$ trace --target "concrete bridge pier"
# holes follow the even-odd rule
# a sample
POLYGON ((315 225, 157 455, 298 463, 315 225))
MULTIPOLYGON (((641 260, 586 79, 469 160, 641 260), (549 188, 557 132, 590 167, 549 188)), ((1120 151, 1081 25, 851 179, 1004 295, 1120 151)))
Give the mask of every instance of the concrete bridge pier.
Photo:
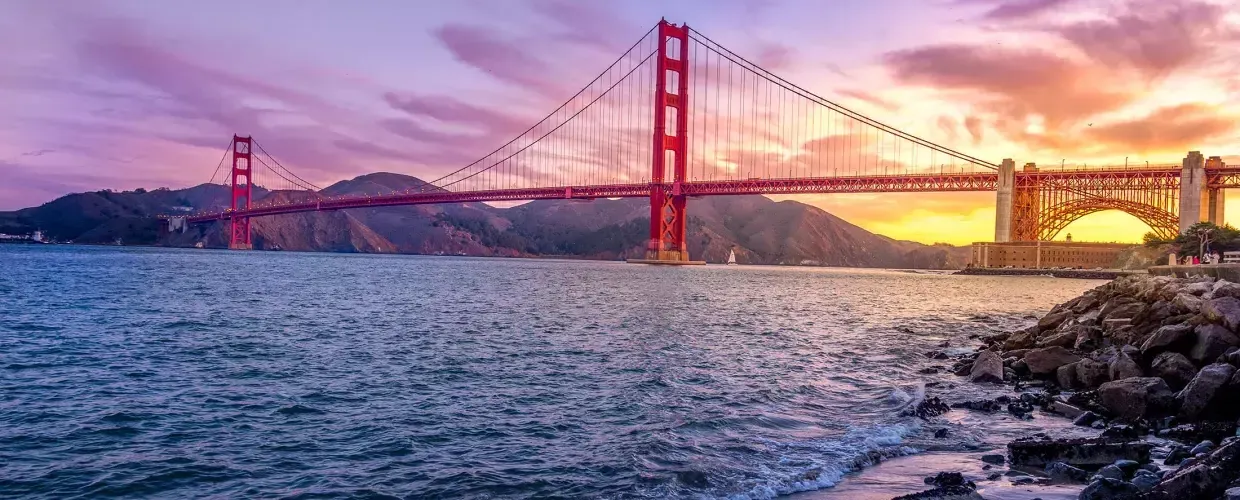
POLYGON ((998 179, 996 199, 996 215, 995 242, 1011 242, 1013 196, 1013 192, 1015 184, 1015 162, 1011 159, 1004 159, 998 170, 998 179))
MULTIPOLYGON (((1225 222, 1224 212, 1225 204, 1225 191, 1221 188, 1207 188, 1207 198, 1206 202, 1207 220, 1210 222, 1222 226, 1225 222)), ((1220 169, 1226 167, 1220 156, 1212 156, 1205 162, 1205 168, 1210 169, 1220 169)))
POLYGON ((1179 205, 1179 231, 1182 235, 1193 225, 1210 217, 1209 208, 1209 198, 1206 192, 1205 163, 1204 155, 1197 151, 1192 151, 1183 159, 1180 182, 1179 205))

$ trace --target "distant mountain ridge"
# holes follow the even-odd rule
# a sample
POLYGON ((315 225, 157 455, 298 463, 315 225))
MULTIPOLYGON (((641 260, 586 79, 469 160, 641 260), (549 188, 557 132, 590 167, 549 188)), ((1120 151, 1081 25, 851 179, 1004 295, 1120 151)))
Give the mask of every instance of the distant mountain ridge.
MULTIPOLYGON (((648 234, 648 201, 643 199, 539 200, 505 209, 477 203, 367 208, 261 217, 251 220, 255 249, 490 256, 556 256, 601 259, 641 257, 648 234)), ((945 269, 963 267, 968 258, 968 248, 899 241, 869 232, 818 208, 794 201, 776 202, 760 195, 708 197, 694 200, 690 212, 687 242, 691 256, 711 262, 724 262, 732 250, 740 263, 763 264, 945 269)), ((185 189, 120 192, 103 191, 71 194, 38 207, 0 213, 0 232, 21 233, 40 229, 52 239, 82 243, 122 243, 148 245, 226 247, 226 223, 195 225, 184 233, 161 233, 155 215, 189 211, 224 209, 229 203, 228 187, 205 184, 185 189)), ((425 182, 412 176, 380 172, 338 182, 322 190, 325 196, 377 195, 426 186, 425 182)), ((305 197, 305 193, 256 190, 255 201, 284 201, 305 197)))

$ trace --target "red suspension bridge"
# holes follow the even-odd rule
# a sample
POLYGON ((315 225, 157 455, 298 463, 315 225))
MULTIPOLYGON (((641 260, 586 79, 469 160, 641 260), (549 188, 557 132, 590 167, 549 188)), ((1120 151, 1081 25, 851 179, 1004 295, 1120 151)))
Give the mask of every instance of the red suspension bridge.
POLYGON ((250 218, 302 212, 404 205, 523 200, 641 197, 650 199, 650 231, 645 260, 663 263, 690 262, 686 244, 687 200, 692 197, 717 195, 886 192, 997 191, 996 241, 1050 240, 1072 220, 1099 210, 1119 209, 1138 217, 1162 237, 1172 237, 1199 220, 1222 221, 1225 188, 1240 187, 1240 169, 1193 151, 1181 164, 1100 169, 1040 169, 1029 163, 1018 171, 1010 158, 996 164, 909 134, 855 112, 777 76, 692 29, 661 21, 580 91, 521 134, 472 163, 414 189, 382 195, 328 198, 318 188, 283 166, 254 139, 235 135, 222 161, 231 158, 231 167, 223 179, 231 188, 231 208, 220 212, 203 213, 184 218, 189 224, 229 221, 231 249, 251 249, 250 218), (254 204, 255 186, 297 194, 254 204))

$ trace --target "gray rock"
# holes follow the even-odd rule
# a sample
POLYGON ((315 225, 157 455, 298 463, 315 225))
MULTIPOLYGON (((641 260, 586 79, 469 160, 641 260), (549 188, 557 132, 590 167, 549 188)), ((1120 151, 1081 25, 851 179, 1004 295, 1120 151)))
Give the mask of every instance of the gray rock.
POLYGON ((1098 387, 1110 380, 1109 371, 1109 366, 1105 362, 1087 358, 1079 361, 1076 365, 1076 377, 1079 385, 1086 388, 1093 388, 1098 387))
POLYGON ((1132 499, 1142 492, 1133 484, 1120 480, 1108 478, 1102 478, 1091 483, 1083 490, 1079 493, 1078 500, 1109 500, 1132 499))
POLYGON ((1215 448, 1215 444, 1211 441, 1207 440, 1204 440, 1192 448, 1189 452, 1190 456, 1195 456, 1199 454, 1212 452, 1215 448))
POLYGON ((1177 465, 1183 462, 1184 460, 1193 456, 1190 452, 1189 447, 1176 445, 1172 448, 1163 462, 1164 465, 1177 465))
POLYGON ((1187 323, 1182 323, 1160 327, 1142 344, 1141 349, 1142 355, 1147 359, 1166 351, 1176 351, 1190 347, 1194 341, 1193 326, 1187 323))
POLYGON ((996 353, 990 350, 980 351, 978 356, 974 361, 969 374, 969 381, 977 383, 1002 383, 1004 378, 1003 373, 1004 368, 1002 361, 996 353))
POLYGON ((1146 306, 1144 302, 1127 297, 1117 297, 1105 303, 1100 311, 1099 316, 1102 320, 1117 319, 1132 319, 1145 310, 1146 306))
POLYGON ((1045 467, 1050 464, 1060 462, 1076 467, 1086 467, 1091 468, 1112 465, 1116 460, 1127 459, 1148 463, 1153 444, 1145 442, 1119 440, 1102 438, 1080 439, 1052 439, 1043 435, 1014 440, 1007 445, 1011 464, 1019 466, 1045 467))
POLYGON ((1214 298, 1228 296, 1240 298, 1240 285, 1224 280, 1220 280, 1215 283, 1211 293, 1214 298))
POLYGON ((1160 414, 1168 411, 1175 404, 1175 395, 1165 381, 1156 377, 1135 377, 1122 380, 1109 382, 1101 385, 1099 389, 1102 405, 1119 417, 1131 420, 1139 418, 1143 416, 1160 414))
POLYGON ((1219 390, 1229 383, 1237 368, 1225 363, 1215 363, 1202 368, 1186 387, 1175 396, 1180 408, 1179 415, 1184 418, 1194 419, 1200 416, 1214 399, 1219 390))
POLYGON ((1213 291, 1215 283, 1210 281, 1200 281, 1198 282, 1190 283, 1185 285, 1180 289, 1180 293, 1190 294, 1194 296, 1200 296, 1213 291))
POLYGON ((1121 470, 1126 478, 1132 475, 1140 468, 1141 464, 1133 460, 1128 460, 1118 460, 1112 464, 1121 470))
POLYGON ((1003 351, 1008 351, 1022 349, 1029 349, 1034 347, 1036 342, 1039 331, 1034 327, 1032 327, 1012 333, 1004 342, 1001 347, 1003 351))
POLYGON ((988 454, 982 456, 981 459, 983 462, 996 465, 1001 465, 1005 463, 1005 459, 1004 455, 1000 454, 988 454))
POLYGON ((1049 313, 1041 318, 1037 324, 1038 331, 1045 331, 1055 329, 1067 320, 1071 318, 1072 314, 1070 310, 1062 310, 1049 313))
POLYGON ((1111 380, 1120 380, 1133 377, 1139 377, 1143 375, 1141 368, 1130 356, 1121 351, 1110 365, 1109 370, 1109 376, 1111 380))
POLYGON ((1221 323, 1227 327, 1230 331, 1236 331, 1240 326, 1240 299, 1233 297, 1217 297, 1203 303, 1201 310, 1202 315, 1208 319, 1215 322, 1221 323))
POLYGON ((1079 350, 1091 350, 1098 347, 1101 343, 1103 337, 1103 333, 1101 329, 1092 327, 1078 329, 1077 339, 1072 348, 1079 350))
POLYGON ((1065 389, 1071 389, 1077 386, 1077 378, 1076 371, 1077 363, 1072 363, 1059 367, 1056 372, 1056 380, 1059 386, 1065 389))
POLYGON ((1028 366, 1030 372, 1036 375, 1045 375, 1054 374, 1059 367, 1067 364, 1079 361, 1081 358, 1063 347, 1056 346, 1030 350, 1025 356, 1024 360, 1028 366))
POLYGON ((1161 477, 1157 474, 1146 470, 1141 470, 1136 473, 1131 481, 1131 483, 1143 492, 1150 491, 1161 481, 1161 477))
POLYGON ((1069 347, 1075 345, 1078 335, 1078 329, 1074 328, 1067 328, 1069 329, 1055 331, 1039 339, 1036 344, 1037 347, 1048 347, 1052 346, 1069 347))
POLYGON ((1089 426, 1095 422, 1099 420, 1100 416, 1095 413, 1091 411, 1085 411, 1073 420, 1073 424, 1077 426, 1089 426))
POLYGON ((1048 477, 1054 482, 1067 483, 1079 483, 1086 482, 1089 477, 1089 473, 1082 469, 1067 464, 1062 462, 1054 462, 1046 466, 1045 471, 1048 477))
POLYGON ((1217 362, 1224 362, 1240 368, 1240 347, 1237 347, 1226 350, 1224 354, 1220 356, 1217 362))
POLYGON ((1163 478, 1151 493, 1151 498, 1159 499, 1180 500, 1203 498, 1216 498, 1224 494, 1227 489, 1234 487, 1231 483, 1240 475, 1240 438, 1231 438, 1224 441, 1220 447, 1201 460, 1195 460, 1163 478))
POLYGON ((1108 465, 1099 469, 1094 478, 1105 478, 1121 480, 1125 478, 1124 472, 1118 467, 1114 465, 1108 465))
POLYGON ((1240 500, 1240 487, 1234 487, 1226 490, 1224 494, 1224 500, 1240 500))
POLYGON ((1165 380, 1171 388, 1177 390, 1181 389, 1189 383, 1196 374, 1196 366, 1185 356, 1175 352, 1163 352, 1155 357, 1151 365, 1151 375, 1159 377, 1165 380))
POLYGON ((1203 300, 1198 296, 1188 294, 1181 292, 1173 299, 1172 304, 1181 309, 1194 313, 1199 312, 1203 304, 1203 300))
POLYGON ((1240 345, 1240 338, 1225 328, 1216 324, 1199 325, 1195 330, 1195 342, 1188 353, 1188 357, 1199 365, 1209 364, 1215 361, 1230 349, 1240 345))

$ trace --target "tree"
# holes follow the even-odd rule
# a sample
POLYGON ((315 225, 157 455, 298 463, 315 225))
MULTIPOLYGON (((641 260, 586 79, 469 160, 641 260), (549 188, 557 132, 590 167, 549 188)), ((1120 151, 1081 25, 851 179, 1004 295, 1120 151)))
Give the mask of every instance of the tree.
MULTIPOLYGON (((1240 231, 1228 224, 1218 226, 1210 222, 1198 222, 1170 242, 1178 247, 1177 255, 1201 256, 1201 250, 1205 247, 1206 252, 1240 250, 1240 231)), ((1151 246, 1150 242, 1158 239, 1150 234, 1146 234, 1145 245, 1151 246)))

